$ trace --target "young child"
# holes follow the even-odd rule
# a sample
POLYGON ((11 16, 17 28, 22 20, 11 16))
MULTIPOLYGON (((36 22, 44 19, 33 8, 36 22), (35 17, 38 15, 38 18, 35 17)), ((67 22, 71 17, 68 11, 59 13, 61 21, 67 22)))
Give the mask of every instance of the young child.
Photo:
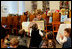
POLYGON ((70 38, 71 32, 71 28, 66 28, 64 31, 64 35, 63 37, 60 33, 60 42, 63 43, 62 49, 63 48, 70 48, 71 46, 71 36, 70 38))
POLYGON ((16 38, 12 38, 10 41, 10 46, 6 48, 28 48, 25 46, 19 45, 19 40, 16 38))
POLYGON ((16 38, 12 38, 10 41, 10 47, 6 47, 9 48, 17 48, 19 43, 18 39, 16 38))
POLYGON ((56 44, 54 38, 53 37, 53 33, 52 32, 48 32, 50 33, 46 34, 47 38, 46 40, 41 42, 40 48, 56 48, 56 44))
POLYGON ((30 27, 32 28, 31 33, 31 37, 30 44, 30 48, 39 48, 39 45, 42 39, 41 35, 42 37, 43 35, 43 33, 38 29, 38 25, 36 23, 32 25, 34 26, 30 27))

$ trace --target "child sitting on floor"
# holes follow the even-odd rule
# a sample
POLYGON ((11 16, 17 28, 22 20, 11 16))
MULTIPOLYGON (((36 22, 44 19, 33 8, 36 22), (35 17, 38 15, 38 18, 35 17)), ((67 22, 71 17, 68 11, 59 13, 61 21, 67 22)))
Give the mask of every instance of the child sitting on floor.
POLYGON ((64 35, 63 37, 60 33, 60 42, 63 43, 62 49, 63 48, 70 48, 71 46, 71 36, 70 38, 71 32, 71 28, 66 28, 64 31, 64 35))
POLYGON ((17 48, 19 43, 18 39, 16 38, 12 38, 10 41, 10 47, 6 47, 9 48, 17 48))
POLYGON ((53 33, 51 32, 50 31, 47 35, 47 39, 41 42, 40 47, 41 48, 56 48, 56 44, 55 41, 53 37, 53 33))

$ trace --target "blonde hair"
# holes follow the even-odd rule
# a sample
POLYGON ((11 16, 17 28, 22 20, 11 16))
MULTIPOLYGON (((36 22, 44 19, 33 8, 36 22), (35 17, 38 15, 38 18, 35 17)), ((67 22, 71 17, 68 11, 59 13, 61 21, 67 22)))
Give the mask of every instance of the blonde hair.
POLYGON ((18 45, 19 44, 19 40, 16 38, 12 38, 10 41, 10 45, 15 46, 13 45, 18 45))
POLYGON ((35 16, 39 14, 42 15, 43 11, 42 13, 41 9, 36 9, 36 12, 34 14, 35 16))

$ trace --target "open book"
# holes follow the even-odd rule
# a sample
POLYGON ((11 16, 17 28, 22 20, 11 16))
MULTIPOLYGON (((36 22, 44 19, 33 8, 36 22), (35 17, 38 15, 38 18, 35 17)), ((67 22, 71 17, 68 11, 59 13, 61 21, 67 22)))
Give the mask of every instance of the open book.
POLYGON ((60 25, 57 35, 56 39, 59 43, 60 44, 61 44, 59 39, 61 38, 59 38, 60 34, 64 35, 64 29, 67 28, 71 28, 71 24, 60 24, 60 25))
POLYGON ((31 22, 22 22, 22 29, 23 29, 27 32, 28 32, 28 28, 29 28, 35 23, 39 24, 38 25, 38 29, 43 30, 44 30, 44 21, 33 21, 31 22))

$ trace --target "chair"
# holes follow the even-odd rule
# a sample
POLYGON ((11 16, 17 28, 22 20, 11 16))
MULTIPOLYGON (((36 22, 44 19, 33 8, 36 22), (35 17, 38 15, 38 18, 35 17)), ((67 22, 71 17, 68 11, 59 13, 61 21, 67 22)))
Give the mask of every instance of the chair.
POLYGON ((48 20, 49 20, 46 14, 42 14, 42 18, 46 20, 46 21, 48 25, 48 20))
POLYGON ((6 21, 7 23, 7 17, 2 17, 1 25, 7 25, 6 21))
POLYGON ((46 19, 47 18, 46 14, 42 14, 42 18, 46 19))
POLYGON ((59 13, 53 13, 53 22, 52 22, 53 34, 55 37, 54 33, 57 32, 58 32, 59 27, 60 23, 60 17, 59 13))
POLYGON ((55 37, 54 33, 57 33, 60 25, 60 22, 54 22, 52 23, 53 29, 53 34, 55 37))
POLYGON ((51 25, 52 26, 50 23, 49 25, 45 25, 46 27, 45 31, 46 33, 50 31, 51 31, 50 28, 48 30, 48 27, 51 27, 52 29, 51 25))
POLYGON ((27 20, 27 16, 25 15, 21 15, 20 18, 21 18, 20 21, 20 29, 22 29, 22 22, 26 22, 27 20))
POLYGON ((6 28, 9 32, 11 35, 11 32, 13 20, 12 21, 13 17, 11 16, 7 16, 7 27, 6 28))
POLYGON ((17 36, 18 34, 18 25, 19 23, 18 16, 13 16, 13 32, 16 33, 17 36), (15 32, 15 31, 16 31, 17 32, 15 32))
POLYGON ((69 11, 69 18, 71 18, 71 11, 69 11))
POLYGON ((53 22, 60 22, 60 18, 59 13, 53 13, 53 22))
POLYGON ((29 21, 32 21, 35 17, 36 16, 31 14, 29 17, 29 21))
POLYGON ((21 23, 24 22, 28 21, 27 20, 27 16, 25 15, 21 15, 21 23))

